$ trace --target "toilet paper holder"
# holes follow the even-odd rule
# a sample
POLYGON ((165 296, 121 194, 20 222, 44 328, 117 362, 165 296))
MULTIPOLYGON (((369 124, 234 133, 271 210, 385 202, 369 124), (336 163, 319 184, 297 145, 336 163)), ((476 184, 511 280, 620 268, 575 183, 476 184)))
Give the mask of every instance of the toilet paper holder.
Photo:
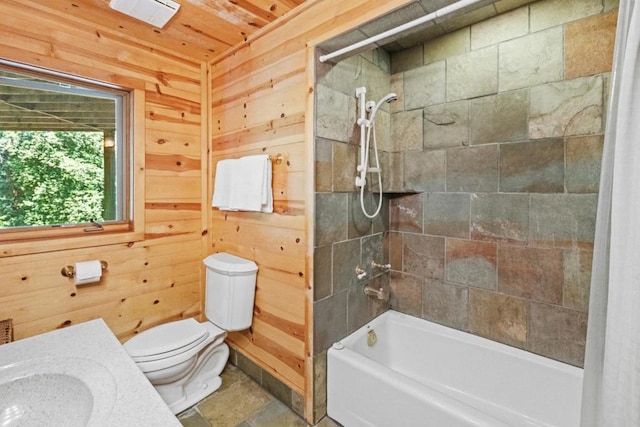
MULTIPOLYGON (((74 277, 75 273, 75 267, 71 265, 69 265, 62 268, 61 271, 62 276, 64 276, 70 278, 74 277)), ((108 266, 108 262, 100 260, 100 262, 102 270, 103 271, 107 270, 108 266)))

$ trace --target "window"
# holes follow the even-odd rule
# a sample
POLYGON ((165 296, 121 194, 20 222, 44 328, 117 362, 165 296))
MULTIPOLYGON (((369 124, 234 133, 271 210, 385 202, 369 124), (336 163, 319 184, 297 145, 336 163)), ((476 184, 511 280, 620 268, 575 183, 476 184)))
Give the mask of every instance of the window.
POLYGON ((132 145, 131 140, 132 91, 83 79, 73 79, 61 74, 20 67, 0 61, 0 240, 82 235, 116 231, 133 231, 132 145))

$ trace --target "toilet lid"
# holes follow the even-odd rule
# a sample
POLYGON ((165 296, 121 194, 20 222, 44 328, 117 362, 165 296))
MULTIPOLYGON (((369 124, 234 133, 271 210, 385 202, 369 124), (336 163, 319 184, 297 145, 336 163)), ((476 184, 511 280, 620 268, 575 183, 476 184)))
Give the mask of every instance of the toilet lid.
POLYGON ((203 340, 209 335, 206 328, 192 318, 172 322, 160 325, 145 331, 126 342, 124 346, 130 356, 135 358, 156 355, 173 351, 186 346, 194 345, 203 340))

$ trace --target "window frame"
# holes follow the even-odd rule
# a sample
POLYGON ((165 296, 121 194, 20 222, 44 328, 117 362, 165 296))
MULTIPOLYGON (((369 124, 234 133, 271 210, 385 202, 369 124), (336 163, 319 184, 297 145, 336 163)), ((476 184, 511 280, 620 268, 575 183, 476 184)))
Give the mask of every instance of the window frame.
POLYGON ((107 91, 126 92, 126 98, 123 102, 125 124, 115 131, 122 134, 123 170, 116 179, 123 182, 124 194, 122 198, 123 211, 128 218, 101 223, 103 229, 90 231, 94 224, 86 223, 17 227, 13 227, 0 230, 0 257, 106 245, 111 244, 136 242, 144 239, 144 211, 145 107, 145 91, 138 88, 128 88, 83 77, 72 76, 68 74, 43 68, 20 64, 0 58, 0 64, 3 68, 26 74, 30 74, 39 78, 98 88, 107 91))

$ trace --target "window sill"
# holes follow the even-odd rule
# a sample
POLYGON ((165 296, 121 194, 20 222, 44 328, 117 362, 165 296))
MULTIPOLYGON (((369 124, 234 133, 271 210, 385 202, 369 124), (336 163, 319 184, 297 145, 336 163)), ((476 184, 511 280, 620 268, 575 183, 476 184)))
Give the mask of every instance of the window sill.
POLYGON ((31 254, 86 248, 111 245, 130 243, 144 240, 144 232, 132 231, 126 232, 112 232, 86 233, 82 235, 71 237, 52 237, 37 239, 29 239, 8 241, 0 242, 0 258, 31 254))

